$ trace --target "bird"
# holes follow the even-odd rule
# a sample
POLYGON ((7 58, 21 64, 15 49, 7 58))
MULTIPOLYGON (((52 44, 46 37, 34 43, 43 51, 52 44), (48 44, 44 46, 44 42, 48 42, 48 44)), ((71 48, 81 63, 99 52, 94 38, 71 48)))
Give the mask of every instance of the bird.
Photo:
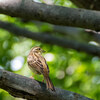
POLYGON ((43 49, 38 46, 37 46, 35 47, 34 47, 31 49, 27 58, 27 62, 29 67, 32 71, 33 72, 36 74, 40 74, 38 75, 42 74, 43 75, 45 80, 46 80, 46 85, 47 89, 49 89, 53 91, 55 91, 54 85, 53 84, 49 76, 49 71, 50 73, 49 68, 45 59, 42 55, 43 52, 45 52, 43 49))

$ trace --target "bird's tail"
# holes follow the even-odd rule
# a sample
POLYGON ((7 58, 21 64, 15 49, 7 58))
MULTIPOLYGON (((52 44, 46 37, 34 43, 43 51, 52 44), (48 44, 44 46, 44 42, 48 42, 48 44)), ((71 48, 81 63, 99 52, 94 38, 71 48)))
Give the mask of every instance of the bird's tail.
POLYGON ((53 85, 52 81, 51 81, 49 76, 45 76, 47 77, 44 77, 46 81, 46 83, 47 89, 51 89, 49 90, 55 91, 54 85, 53 85))

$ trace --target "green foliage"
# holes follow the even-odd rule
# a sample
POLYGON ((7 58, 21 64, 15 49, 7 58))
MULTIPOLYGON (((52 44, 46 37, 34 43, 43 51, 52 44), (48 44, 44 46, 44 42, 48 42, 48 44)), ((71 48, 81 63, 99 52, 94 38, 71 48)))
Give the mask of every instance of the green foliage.
MULTIPOLYGON (((53 55, 54 58, 50 61, 47 62, 49 66, 50 70, 50 76, 55 86, 63 89, 72 91, 83 95, 94 99, 96 100, 100 100, 100 67, 100 58, 98 57, 94 57, 90 55, 84 53, 78 52, 74 50, 62 48, 54 45, 50 45, 42 43, 26 38, 13 35, 5 30, 0 29, 0 68, 19 74, 29 77, 29 76, 34 75, 29 69, 27 63, 26 59, 30 49, 32 48, 30 47, 39 46, 43 48, 43 49, 47 51, 44 55, 45 57, 48 53, 52 55, 53 55), (14 69, 12 65, 12 62, 17 59, 18 62, 20 57, 20 59, 24 59, 19 62, 19 63, 23 64, 21 65, 23 66, 18 69, 14 69)), ((30 22, 23 22, 22 20, 15 18, 10 17, 3 15, 1 15, 0 18, 2 20, 8 21, 14 23, 20 27, 24 27, 32 31, 37 32, 48 32, 52 30, 52 26, 51 28, 48 24, 44 24, 40 25, 40 23, 30 22)), ((55 0, 54 4, 70 7, 76 7, 68 0, 55 0)), ((0 89, 0 100, 13 100, 15 99, 6 92, 4 90, 0 89)), ((43 80, 43 76, 35 75, 34 78, 41 81, 43 80)), ((18 66, 15 67, 19 67, 19 64, 18 66)), ((17 62, 13 63, 16 64, 16 63, 17 62)))

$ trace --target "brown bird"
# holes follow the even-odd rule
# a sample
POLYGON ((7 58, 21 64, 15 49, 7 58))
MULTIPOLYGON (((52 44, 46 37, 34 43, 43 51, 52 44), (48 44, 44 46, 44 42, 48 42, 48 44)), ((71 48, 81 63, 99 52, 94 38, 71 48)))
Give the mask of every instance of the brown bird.
POLYGON ((45 81, 46 79, 46 83, 47 89, 49 89, 53 91, 55 91, 55 89, 52 82, 51 81, 49 75, 49 68, 44 57, 43 58, 42 53, 45 51, 43 50, 39 47, 37 46, 38 47, 33 47, 30 52, 27 58, 27 62, 29 67, 34 73, 39 74, 43 74, 45 81))

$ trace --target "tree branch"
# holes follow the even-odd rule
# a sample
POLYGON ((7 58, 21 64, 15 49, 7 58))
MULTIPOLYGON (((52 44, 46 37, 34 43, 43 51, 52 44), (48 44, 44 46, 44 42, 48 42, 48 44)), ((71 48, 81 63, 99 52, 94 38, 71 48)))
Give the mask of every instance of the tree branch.
POLYGON ((92 54, 96 56, 100 56, 100 47, 95 46, 87 44, 76 42, 78 41, 69 40, 65 38, 55 37, 54 36, 43 33, 38 33, 32 32, 24 28, 20 28, 18 27, 14 24, 1 21, 0 22, 0 26, 1 28, 6 30, 16 35, 21 36, 27 37, 30 38, 34 40, 40 41, 45 43, 57 45, 65 48, 69 48, 74 49, 78 51, 83 51, 87 53, 92 54))
POLYGON ((64 7, 52 5, 45 5, 47 4, 33 2, 32 0, 1 0, 0 3, 0 13, 5 14, 16 17, 19 17, 27 19, 32 19, 36 20, 43 21, 54 24, 59 25, 71 26, 84 28, 91 29, 100 30, 100 12, 88 10, 81 9, 77 9, 64 7))
POLYGON ((47 90, 45 84, 29 78, 27 77, 16 74, 0 69, 0 88, 1 88, 9 92, 12 96, 16 97, 23 98, 30 100, 93 100, 86 97, 80 95, 76 93, 64 90, 57 88, 56 87, 56 92, 53 92, 49 90, 47 90))
POLYGON ((48 34, 58 34, 64 37, 68 37, 67 38, 75 41, 76 40, 77 42, 77 39, 79 43, 80 42, 87 43, 91 41, 96 41, 94 42, 100 43, 100 34, 90 34, 89 32, 85 31, 85 29, 73 27, 63 26, 50 24, 38 21, 31 21, 33 20, 29 21, 31 20, 22 19, 21 21, 22 23, 26 23, 27 25, 27 22, 33 22, 38 28, 38 30, 39 28, 41 32, 41 29, 42 25, 48 25, 49 28, 50 26, 50 30, 43 30, 43 32, 48 32, 48 34))
POLYGON ((85 29, 85 33, 86 32, 91 35, 92 35, 93 39, 93 41, 95 41, 99 43, 100 45, 100 31, 96 32, 98 31, 87 29, 85 29))

